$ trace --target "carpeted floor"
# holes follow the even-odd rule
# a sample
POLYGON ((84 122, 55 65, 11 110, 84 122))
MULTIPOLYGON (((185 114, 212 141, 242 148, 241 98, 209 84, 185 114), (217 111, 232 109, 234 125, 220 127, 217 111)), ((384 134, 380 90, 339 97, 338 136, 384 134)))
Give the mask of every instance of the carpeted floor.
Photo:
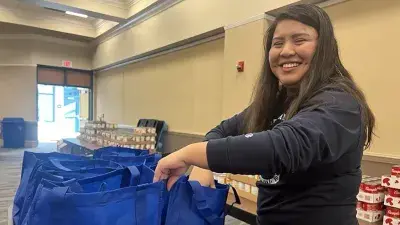
MULTIPOLYGON (((24 151, 43 152, 49 152, 56 151, 56 143, 41 143, 37 148, 33 149, 4 149, 0 148, 0 225, 8 225, 8 208, 12 203, 14 195, 19 183, 20 177, 20 173, 22 161, 23 153, 24 151)), ((228 216, 226 219, 226 225, 245 225, 247 224, 228 216)))

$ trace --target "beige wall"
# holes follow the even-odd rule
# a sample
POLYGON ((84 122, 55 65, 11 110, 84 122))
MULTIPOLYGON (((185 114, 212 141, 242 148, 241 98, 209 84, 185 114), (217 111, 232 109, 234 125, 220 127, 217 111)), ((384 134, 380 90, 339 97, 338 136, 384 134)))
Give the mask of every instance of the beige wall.
POLYGON ((66 41, 60 41, 57 39, 46 38, 41 36, 29 35, 0 35, 0 65, 11 64, 40 64, 52 66, 62 66, 62 60, 68 60, 72 61, 73 68, 80 69, 85 69, 89 70, 92 69, 92 65, 91 58, 92 54, 90 49, 83 44, 66 41))
MULTIPOLYGON (((124 91, 123 89, 124 69, 115 69, 117 70, 112 70, 96 75, 95 80, 95 113, 96 119, 104 114, 106 120, 115 123, 126 124, 123 118, 124 109, 123 105, 124 91)), ((142 107, 141 105, 137 107, 142 107)))
POLYGON ((5 117, 21 117, 25 119, 25 120, 36 121, 36 66, 4 66, 0 65, 0 120, 5 117))
POLYGON ((249 104, 255 83, 261 71, 264 54, 263 43, 265 31, 267 27, 267 23, 265 19, 259 19, 259 20, 226 30, 225 37, 224 58, 223 97, 222 114, 223 118, 228 118, 237 113, 245 109, 249 104), (242 72, 237 72, 236 63, 242 60, 245 62, 244 71, 242 72))
POLYGON ((167 121, 170 130, 189 133, 204 133, 221 120, 222 94, 223 52, 224 40, 220 39, 215 41, 131 65, 124 68, 110 71, 96 75, 96 115, 99 116, 104 113, 107 121, 135 125, 140 118, 153 118, 167 121))
POLYGON ((207 1, 193 0, 186 0, 151 18, 107 41, 97 46, 93 62, 94 68, 98 68, 123 59, 191 37, 226 25, 238 22, 263 13, 270 10, 298 1, 299 0, 281 0, 277 1, 255 0, 248 1, 230 0, 207 1))
POLYGON ((41 64, 55 66, 61 66, 61 60, 72 60, 74 68, 85 69, 91 69, 91 60, 90 53, 85 47, 44 41, 39 41, 33 38, 20 38, 23 36, 14 36, 19 38, 13 40, 0 35, 0 50, 0 106, 0 119, 3 117, 22 117, 26 120, 36 121, 36 64, 41 64))
POLYGON ((400 126, 400 107, 396 102, 396 96, 399 96, 398 90, 398 84, 400 81, 396 68, 400 46, 398 42, 400 34, 400 1, 396 1, 386 0, 382 1, 364 0, 353 0, 346 3, 337 5, 329 8, 327 10, 334 24, 336 34, 339 44, 343 61, 346 66, 364 91, 375 115, 377 122, 376 136, 372 148, 366 152, 368 154, 400 157, 400 152, 397 145, 398 135, 398 129, 400 126))

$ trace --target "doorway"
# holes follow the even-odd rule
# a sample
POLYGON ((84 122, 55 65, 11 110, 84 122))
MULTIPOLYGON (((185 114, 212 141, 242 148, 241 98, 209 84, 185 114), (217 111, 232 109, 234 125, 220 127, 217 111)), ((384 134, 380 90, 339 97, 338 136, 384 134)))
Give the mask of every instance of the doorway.
POLYGON ((64 138, 76 138, 79 133, 81 127, 86 121, 91 119, 92 115, 92 75, 90 71, 72 70, 72 69, 52 67, 42 66, 38 66, 37 98, 38 136, 39 142, 49 142, 58 141, 64 138))
POLYGON ((46 85, 38 84, 38 133, 39 141, 46 142, 59 140, 63 138, 74 138, 77 136, 80 129, 80 125, 89 119, 89 89, 85 88, 59 86, 53 85, 46 85))

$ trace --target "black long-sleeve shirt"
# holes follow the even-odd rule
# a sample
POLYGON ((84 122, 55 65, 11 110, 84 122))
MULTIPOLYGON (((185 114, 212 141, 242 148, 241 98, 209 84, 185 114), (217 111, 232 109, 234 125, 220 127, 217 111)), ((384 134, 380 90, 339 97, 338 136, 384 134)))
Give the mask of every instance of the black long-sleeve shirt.
POLYGON ((243 112, 223 122, 207 134, 207 157, 209 166, 212 171, 242 174, 259 174, 261 178, 257 185, 259 189, 258 203, 258 223, 263 225, 294 224, 354 225, 358 224, 356 218, 356 197, 361 179, 361 172, 360 167, 365 137, 359 104, 350 94, 335 90, 327 90, 317 95, 308 102, 309 107, 302 108, 292 119, 277 124, 271 130, 255 133, 243 134, 244 116, 243 112))

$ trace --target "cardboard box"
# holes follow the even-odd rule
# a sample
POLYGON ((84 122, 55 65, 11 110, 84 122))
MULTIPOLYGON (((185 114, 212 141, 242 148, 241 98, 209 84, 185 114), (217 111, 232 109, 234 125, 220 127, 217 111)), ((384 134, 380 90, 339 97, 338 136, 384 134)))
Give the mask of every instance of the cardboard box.
POLYGON ((384 201, 385 196, 383 192, 377 193, 371 194, 373 193, 367 193, 363 191, 360 190, 357 196, 358 201, 369 203, 380 203, 384 201))
POLYGON ((236 181, 251 185, 252 186, 256 186, 257 179, 248 177, 247 175, 243 175, 229 174, 228 177, 229 178, 232 180, 236 180, 236 181))
POLYGON ((383 219, 383 225, 396 225, 400 224, 400 220, 399 218, 395 218, 391 217, 385 215, 383 219))
POLYGON ((389 206, 391 207, 400 209, 400 197, 393 197, 389 195, 385 195, 385 198, 384 205, 389 206))
POLYGON ((383 176, 382 177, 381 183, 383 185, 381 186, 388 187, 396 189, 400 189, 400 177, 385 175, 383 176))
POLYGON ((361 209, 357 209, 357 213, 356 217, 361 220, 368 222, 376 222, 382 220, 384 213, 384 211, 365 211, 361 209))

